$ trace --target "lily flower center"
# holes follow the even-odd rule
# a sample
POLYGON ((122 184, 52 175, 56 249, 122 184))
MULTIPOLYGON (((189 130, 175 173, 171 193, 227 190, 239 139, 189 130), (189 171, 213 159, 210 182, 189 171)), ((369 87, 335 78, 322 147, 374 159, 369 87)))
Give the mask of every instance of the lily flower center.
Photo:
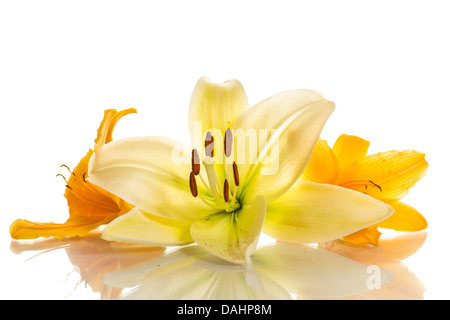
MULTIPOLYGON (((216 170, 216 166, 221 167, 215 163, 214 156, 214 146, 215 148, 214 138, 208 130, 205 140, 205 155, 204 160, 200 164, 200 157, 197 150, 193 148, 191 159, 192 168, 189 179, 189 185, 192 196, 199 198, 208 205, 215 209, 223 210, 227 212, 236 212, 241 206, 237 198, 237 191, 240 183, 239 178, 238 166, 234 160, 232 164, 234 186, 233 184, 230 190, 230 183, 226 177, 222 183, 220 176, 216 170), (205 196, 200 195, 197 185, 197 179, 198 177, 209 194, 205 196), (200 175, 202 164, 207 176, 207 181, 200 175)), ((232 133, 230 129, 227 129, 224 136, 224 154, 227 159, 231 157, 232 143, 232 133)), ((224 165, 226 169, 227 160, 224 165)))

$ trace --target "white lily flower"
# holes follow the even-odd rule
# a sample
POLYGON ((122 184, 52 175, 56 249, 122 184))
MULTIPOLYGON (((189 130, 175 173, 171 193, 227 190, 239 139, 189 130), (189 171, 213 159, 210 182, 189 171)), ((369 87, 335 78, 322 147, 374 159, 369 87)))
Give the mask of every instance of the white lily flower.
POLYGON ((334 104, 315 91, 307 90, 288 90, 270 97, 249 108, 245 92, 240 82, 233 80, 218 84, 202 77, 195 87, 190 104, 189 119, 192 147, 168 138, 156 137, 144 137, 116 140, 96 150, 89 163, 89 178, 91 182, 131 203, 135 208, 112 222, 103 230, 102 237, 107 240, 166 246, 179 246, 194 242, 220 258, 235 263, 247 263, 256 246, 262 230, 277 239, 296 242, 318 242, 332 240, 352 233, 389 217, 393 211, 390 206, 358 192, 334 186, 298 181, 310 157, 324 125, 334 109, 334 104))

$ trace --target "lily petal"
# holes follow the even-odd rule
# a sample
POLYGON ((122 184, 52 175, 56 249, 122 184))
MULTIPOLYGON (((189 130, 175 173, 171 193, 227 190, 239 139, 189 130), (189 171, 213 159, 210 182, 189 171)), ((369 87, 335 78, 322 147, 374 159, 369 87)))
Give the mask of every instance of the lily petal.
MULTIPOLYGON (((191 170, 191 149, 179 142, 167 138, 155 137, 141 137, 124 139, 111 142, 98 149, 91 158, 89 166, 89 178, 91 182, 116 195, 138 208, 155 215, 175 220, 192 221, 205 217, 211 213, 211 207, 191 195, 189 184, 189 177, 191 170)), ((204 189, 199 184, 199 193, 205 193, 204 189)))
POLYGON ((395 202, 390 204, 395 210, 394 214, 390 217, 376 225, 380 228, 392 229, 398 231, 405 231, 410 232, 419 231, 423 230, 427 228, 428 224, 426 220, 421 213, 414 208, 408 205, 401 202, 395 202))
POLYGON ((256 247, 264 220, 266 209, 266 201, 262 196, 256 197, 253 205, 245 205, 239 210, 233 213, 224 212, 215 214, 205 219, 194 222, 191 227, 191 235, 198 245, 202 246, 215 255, 220 257, 225 260, 235 263, 246 263, 248 258, 254 251, 256 247))
POLYGON ((375 198, 389 203, 400 200, 407 194, 409 189, 413 187, 417 181, 423 177, 428 167, 428 164, 423 153, 411 150, 404 151, 389 151, 367 156, 366 158, 353 164, 347 169, 342 172, 341 177, 346 181, 336 181, 338 185, 347 181, 356 180, 362 180, 371 181, 379 187, 371 188, 367 188, 363 186, 352 188, 357 191, 364 192, 375 198))
POLYGON ((339 174, 340 167, 339 162, 336 157, 332 149, 328 146, 327 141, 323 140, 319 138, 309 161, 305 169, 302 174, 301 179, 318 183, 322 183, 333 184, 337 178, 339 174))
POLYGON ((335 155, 339 161, 341 168, 346 168, 352 164, 356 161, 362 160, 366 156, 369 146, 370 142, 363 139, 359 137, 351 135, 342 134, 338 138, 335 143, 333 147, 333 151, 335 155))
POLYGON ((106 240, 141 244, 150 245, 159 245, 168 246, 185 245, 193 242, 190 232, 191 222, 172 220, 152 215, 134 207, 131 211, 109 223, 101 233, 101 237, 106 240))
POLYGON ((205 77, 201 77, 197 83, 192 94, 189 110, 189 128, 191 136, 191 141, 194 146, 202 145, 205 137, 205 133, 209 130, 213 130, 223 135, 227 129, 231 127, 240 114, 249 107, 247 97, 244 89, 241 83, 237 80, 231 80, 221 83, 216 83, 205 77), (195 130, 196 122, 201 122, 202 132, 199 138, 195 130))
POLYGON ((245 112, 238 118, 233 126, 235 137, 234 142, 237 153, 236 157, 243 183, 240 191, 240 199, 246 197, 251 202, 254 195, 263 195, 269 203, 288 190, 300 176, 306 165, 316 144, 323 126, 334 109, 334 104, 316 92, 308 90, 293 90, 282 92, 264 100, 245 112), (253 135, 257 140, 249 142, 242 138, 243 133, 253 135), (252 152, 252 144, 256 144, 258 148, 257 153, 252 152), (244 153, 245 158, 240 159, 244 153))
POLYGON ((331 185, 314 183, 305 181, 300 181, 278 199, 268 205, 263 231, 274 238, 288 242, 305 243, 321 242, 336 239, 372 225, 385 219, 393 213, 393 209, 389 205, 358 192, 351 190, 331 185))
MULTIPOLYGON (((343 237, 343 241, 344 240, 349 243, 360 245, 371 244, 377 246, 379 245, 379 241, 381 234, 378 230, 377 225, 373 225, 365 228, 349 235, 343 237)), ((393 216, 396 213, 394 212, 393 216)))

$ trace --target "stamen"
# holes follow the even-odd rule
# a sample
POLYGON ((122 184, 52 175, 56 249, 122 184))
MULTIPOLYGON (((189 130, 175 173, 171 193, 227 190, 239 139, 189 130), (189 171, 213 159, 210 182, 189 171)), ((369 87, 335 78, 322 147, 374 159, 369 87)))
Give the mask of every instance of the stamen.
POLYGON ((236 187, 239 186, 240 180, 239 182, 239 177, 238 168, 236 163, 234 160, 233 165, 233 173, 235 185, 236 187))
POLYGON ((378 188, 380 191, 381 192, 382 192, 382 188, 377 184, 370 180, 369 181, 373 186, 378 188))
POLYGON ((228 202, 229 198, 229 186, 228 181, 226 178, 224 182, 224 187, 223 191, 224 199, 225 202, 228 202))
POLYGON ((339 186, 348 188, 359 187, 364 187, 366 191, 369 186, 370 186, 378 188, 380 191, 381 193, 382 191, 382 187, 371 180, 351 180, 353 181, 348 181, 341 184, 339 186))
POLYGON ((231 130, 228 128, 225 133, 224 144, 224 148, 225 154, 227 158, 230 157, 232 148, 232 141, 233 139, 231 130))
POLYGON ((198 195, 198 192, 197 185, 194 173, 192 172, 191 171, 190 176, 189 182, 191 194, 195 197, 199 196, 198 195))
POLYGON ((214 138, 210 132, 208 131, 206 135, 205 142, 205 152, 206 156, 213 157, 214 157, 214 138))
POLYGON ((70 172, 68 173, 72 173, 72 172, 68 166, 64 164, 63 164, 59 167, 64 167, 70 172))
POLYGON ((67 179, 61 174, 57 174, 56 177, 61 176, 64 180, 67 184, 68 183, 67 179))
POLYGON ((236 201, 236 197, 238 188, 237 185, 234 189, 234 191, 232 197, 231 203, 231 207, 234 207, 236 201))
POLYGON ((192 166, 192 171, 194 175, 198 175, 200 172, 200 160, 199 155, 196 149, 193 149, 192 152, 192 156, 191 160, 192 166))
POLYGON ((85 173, 87 172, 83 173, 83 177, 81 178, 83 178, 83 182, 86 183, 87 181, 86 182, 86 177, 87 173, 85 173))

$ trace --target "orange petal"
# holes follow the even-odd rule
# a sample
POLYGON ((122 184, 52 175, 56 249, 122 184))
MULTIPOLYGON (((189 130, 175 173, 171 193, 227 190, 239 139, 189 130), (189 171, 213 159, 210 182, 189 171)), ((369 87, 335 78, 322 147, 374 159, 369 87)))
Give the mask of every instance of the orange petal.
POLYGON ((124 116, 131 113, 135 113, 138 111, 134 108, 131 108, 119 111, 113 109, 109 109, 104 111, 104 117, 97 131, 97 137, 95 140, 95 149, 103 145, 112 141, 112 135, 115 127, 118 121, 124 116))
POLYGON ((360 245, 371 244, 377 246, 378 246, 379 242, 379 239, 381 235, 376 226, 371 226, 366 228, 365 228, 347 236, 343 237, 343 241, 344 240, 349 243, 360 245))
POLYGON ((343 169, 348 167, 357 161, 364 159, 367 153, 369 146, 370 142, 356 136, 343 134, 338 137, 333 147, 333 151, 338 160, 340 165, 343 169))
POLYGON ((381 228, 392 229, 398 231, 406 231, 410 232, 419 231, 423 230, 427 228, 428 224, 425 218, 417 210, 412 207, 401 202, 395 202, 390 204, 396 211, 388 218, 377 224, 378 227, 381 228))
POLYGON ((90 221, 83 224, 61 223, 47 223, 33 222, 21 219, 16 219, 11 225, 9 230, 12 238, 15 239, 35 239, 39 237, 54 237, 60 239, 66 237, 85 236, 92 230, 105 223, 104 220, 90 221))
POLYGON ((333 184, 337 177, 339 173, 339 165, 338 161, 335 156, 333 150, 328 146, 327 141, 323 140, 319 138, 318 142, 317 142, 311 157, 305 169, 302 174, 301 179, 318 183, 322 183, 333 184))
POLYGON ((397 201, 405 196, 410 188, 414 186, 417 181, 425 175, 428 165, 424 154, 417 151, 409 150, 404 151, 390 151, 368 156, 364 159, 357 162, 340 174, 339 182, 345 183, 345 181, 363 181, 370 182, 365 185, 360 183, 359 185, 351 188, 357 191, 364 192, 375 198, 389 203, 397 201))

